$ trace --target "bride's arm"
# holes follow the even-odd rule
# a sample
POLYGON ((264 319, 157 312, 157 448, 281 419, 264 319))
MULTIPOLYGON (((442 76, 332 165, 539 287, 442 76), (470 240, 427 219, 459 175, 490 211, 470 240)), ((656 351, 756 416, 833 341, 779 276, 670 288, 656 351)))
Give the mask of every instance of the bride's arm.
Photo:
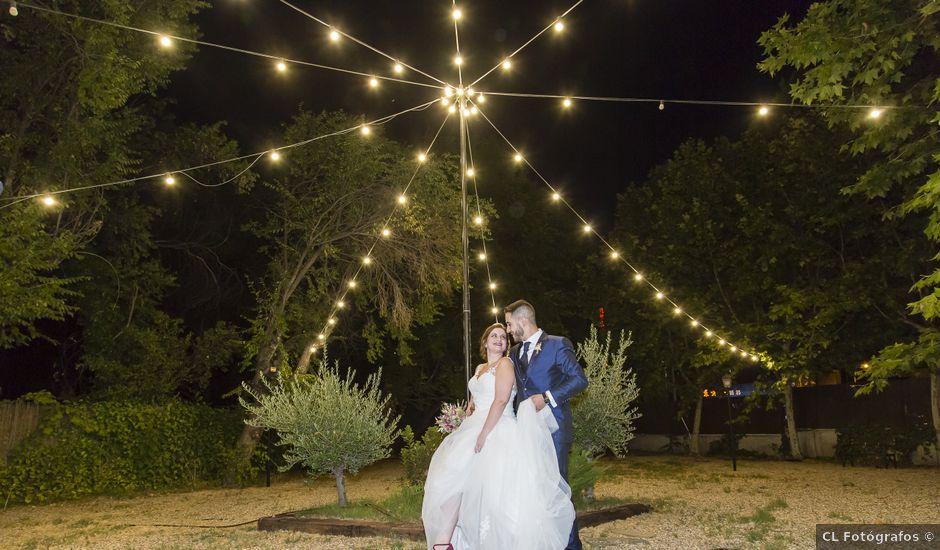
POLYGON ((467 409, 467 416, 468 416, 472 415, 475 409, 475 404, 473 398, 471 394, 468 404, 467 409))
POLYGON ((484 444, 487 437, 495 426, 503 412, 510 398, 512 389, 515 382, 515 373, 510 359, 505 357, 501 359, 496 368, 495 396, 493 402, 490 407, 486 420, 477 440, 475 448, 475 452, 480 452, 484 444))

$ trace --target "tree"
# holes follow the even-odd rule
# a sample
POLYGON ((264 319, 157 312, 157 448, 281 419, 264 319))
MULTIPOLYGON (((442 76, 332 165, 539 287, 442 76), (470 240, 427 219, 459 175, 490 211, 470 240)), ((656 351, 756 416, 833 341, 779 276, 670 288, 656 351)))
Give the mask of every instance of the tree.
POLYGON ((608 331, 606 341, 599 340, 596 328, 591 326, 588 338, 577 345, 578 357, 583 363, 590 385, 574 402, 572 409, 574 421, 574 444, 593 457, 609 451, 619 458, 625 456, 628 450, 628 444, 634 437, 634 422, 640 416, 634 404, 639 392, 636 382, 636 375, 626 366, 626 350, 632 343, 631 337, 621 330, 616 347, 612 350, 612 334, 608 331))
MULTIPOLYGON (((432 157, 417 173, 408 192, 407 205, 384 227, 403 189, 415 172, 417 161, 403 146, 383 137, 378 127, 367 137, 352 131, 290 150, 283 174, 264 182, 264 190, 270 196, 264 218, 247 228, 264 243, 260 251, 268 261, 267 275, 255 285, 259 308, 252 327, 253 387, 260 392, 260 379, 274 370, 288 368, 301 375, 308 370, 314 347, 322 343, 318 337, 335 305, 336 296, 348 294, 344 311, 355 309, 362 318, 368 360, 375 361, 384 353, 384 336, 389 334, 398 341, 397 352, 402 363, 411 363, 409 342, 413 325, 431 322, 437 314, 440 301, 450 297, 459 280, 461 262, 459 204, 456 162, 449 156, 432 157), (369 265, 363 266, 363 256, 387 227, 390 237, 379 240, 369 265), (356 291, 346 291, 349 280, 358 272, 356 291)), ((300 113, 285 131, 284 141, 290 143, 359 125, 362 121, 344 113, 300 113)), ((247 457, 260 432, 247 429, 238 443, 247 457)), ((344 313, 342 322, 349 325, 349 313, 344 313)), ((335 333, 342 335, 344 323, 335 333)))
MULTIPOLYGON (((935 249, 940 239, 940 173, 937 169, 939 141, 936 126, 940 117, 934 106, 940 98, 940 90, 933 61, 940 43, 937 15, 940 5, 937 0, 902 2, 890 0, 833 0, 812 5, 804 19, 793 27, 786 16, 759 38, 766 57, 759 67, 770 74, 791 71, 790 97, 802 103, 825 103, 837 106, 822 110, 831 127, 847 127, 853 132, 842 148, 855 156, 873 153, 886 160, 871 164, 865 172, 842 188, 845 193, 861 195, 875 200, 887 197, 893 206, 885 220, 928 214, 922 221, 925 235, 935 249), (879 118, 858 110, 837 108, 849 102, 889 108, 879 118)), ((916 295, 908 310, 924 320, 916 323, 919 337, 906 343, 888 346, 872 360, 873 368, 864 374, 870 383, 862 392, 882 388, 889 377, 904 374, 919 365, 926 365, 930 372, 933 421, 940 446, 940 365, 927 359, 933 356, 934 343, 940 336, 940 268, 935 267, 930 274, 918 277, 910 290, 916 295)), ((935 262, 940 255, 930 254, 935 262)))
MULTIPOLYGON (((918 272, 916 223, 914 219, 880 222, 889 205, 837 193, 865 170, 871 158, 834 155, 845 135, 828 129, 819 118, 807 115, 753 127, 739 141, 718 140, 711 144, 693 141, 682 145, 671 160, 653 170, 646 186, 621 196, 613 239, 624 251, 624 256, 651 270, 650 280, 678 285, 665 291, 718 335, 731 335, 739 344, 766 353, 758 382, 774 387, 788 407, 789 436, 794 456, 800 456, 792 410, 792 385, 841 368, 852 371, 863 362, 867 350, 877 350, 896 337, 911 332, 910 320, 904 311, 903 282, 918 272)), ((745 369, 752 363, 709 341, 700 328, 690 328, 688 318, 676 317, 672 323, 703 344, 681 369, 690 383, 718 381, 723 372, 745 369)), ((656 300, 647 300, 645 305, 661 317, 668 314, 656 300)), ((663 336, 643 335, 664 347, 663 336)), ((656 366, 636 363, 639 372, 656 366)))
POLYGON ((281 445, 287 447, 283 471, 300 462, 312 474, 329 473, 334 476, 337 488, 339 506, 346 506, 345 472, 356 473, 363 467, 389 456, 391 447, 400 433, 396 426, 401 417, 392 417, 388 405, 391 396, 382 396, 380 390, 381 371, 369 376, 362 387, 354 382, 355 372, 350 369, 344 378, 340 376, 338 363, 331 369, 324 358, 317 373, 289 378, 281 377, 279 383, 273 384, 264 378, 264 392, 256 392, 246 383, 243 388, 258 404, 251 403, 240 397, 241 404, 249 413, 248 423, 254 427, 276 429, 281 445))
MULTIPOLYGON (((53 281, 52 273, 63 262, 75 256, 100 228, 98 211, 102 203, 99 194, 87 191, 69 202, 69 208, 44 212, 11 203, 24 195, 125 178, 141 161, 128 144, 147 116, 126 103, 131 96, 151 94, 168 79, 170 73, 182 67, 194 47, 178 43, 172 54, 155 55, 155 43, 137 34, 30 10, 21 17, 0 21, 4 52, 0 63, 0 164, 3 168, 3 208, 0 212, 0 239, 4 244, 4 262, 0 263, 4 300, 0 301, 0 316, 4 345, 21 344, 39 335, 34 322, 43 319, 61 320, 73 307, 68 304, 66 288, 76 280, 60 277, 53 281)), ((200 0, 149 1, 129 3, 98 0, 91 2, 68 1, 56 6, 62 9, 143 27, 157 20, 180 36, 195 36, 196 30, 187 18, 208 4, 200 0)))

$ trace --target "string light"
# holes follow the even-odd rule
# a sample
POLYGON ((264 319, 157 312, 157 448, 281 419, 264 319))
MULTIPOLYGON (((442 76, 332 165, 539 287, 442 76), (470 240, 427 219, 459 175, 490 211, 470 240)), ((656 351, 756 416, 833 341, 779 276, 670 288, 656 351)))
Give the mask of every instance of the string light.
POLYGON ((356 288, 357 284, 358 283, 354 280, 350 280, 348 283, 349 288, 356 288))
POLYGON ((376 77, 371 77, 368 82, 369 86, 372 88, 377 88, 379 85, 379 81, 376 77))
POLYGON ((344 308, 346 304, 345 303, 345 302, 341 300, 337 302, 336 306, 340 309, 344 308))
POLYGON ((454 95, 455 92, 453 87, 449 86, 447 86, 444 91, 445 97, 449 98, 454 95))
POLYGON ((473 177, 476 175, 476 171, 471 167, 472 168, 468 168, 466 172, 468 177, 473 177))
POLYGON ((367 136, 371 134, 371 128, 367 125, 363 125, 360 130, 361 134, 365 136, 367 136))
POLYGON ((471 106, 469 110, 469 113, 472 115, 476 115, 478 112, 478 108, 475 106, 471 106))
POLYGON ((697 320, 693 319, 690 322, 691 326, 693 327, 697 327, 699 324, 699 322, 697 320))
POLYGON ((769 114, 769 108, 766 106, 760 106, 758 110, 758 114, 761 116, 765 116, 769 114))
POLYGON ((616 251, 612 251, 610 255, 612 259, 618 259, 619 257, 619 253, 616 251))
POLYGON ((42 198, 42 203, 46 206, 48 207, 55 206, 57 203, 56 199, 52 196, 51 195, 47 195, 43 197, 42 198))
POLYGON ((517 163, 521 163, 524 159, 524 158, 520 153, 516 153, 514 156, 514 161, 517 163))
POLYGON ((705 332, 705 336, 706 338, 710 338, 713 336, 713 332, 710 330, 709 330, 705 332))
POLYGON ((339 32, 337 30, 333 29, 329 31, 329 39, 333 42, 337 42, 339 41, 341 36, 339 32))
POLYGON ((582 229, 584 233, 589 233, 592 231, 592 227, 588 224, 585 224, 582 229))
POLYGON ((452 114, 456 112, 456 107, 453 105, 452 105, 448 108, 448 112, 451 114, 452 114))
POLYGON ((318 339, 322 341, 323 340, 325 339, 325 334, 321 333, 319 334, 318 335, 318 339))
POLYGON ((491 309, 491 313, 495 315, 498 315, 499 311, 500 310, 496 307, 492 307, 491 309))
POLYGON ((660 100, 659 103, 658 108, 661 112, 662 111, 665 109, 665 105, 664 101, 660 100))
MULTIPOLYGON (((406 196, 403 194, 398 197, 398 203, 402 205, 406 204, 408 200, 406 196)), ((387 229, 383 231, 388 231, 387 229)))
POLYGON ((564 23, 560 20, 559 20, 555 22, 554 26, 554 30, 557 32, 561 32, 563 31, 565 27, 564 23))
POLYGON ((482 217, 480 216, 476 216, 473 221, 475 225, 482 225, 483 221, 482 217))
POLYGON ((450 100, 446 97, 440 99, 440 101, 442 105, 446 107, 447 106, 450 104, 450 100))
POLYGON ((673 310, 673 314, 678 316, 679 315, 683 312, 682 311, 679 307, 675 307, 673 310))
POLYGON ((281 154, 277 151, 271 151, 268 156, 273 161, 279 161, 281 158, 281 154))
POLYGON ((328 324, 333 325, 337 324, 336 323, 336 319, 334 318, 329 318, 328 320, 328 324))
POLYGON ((484 253, 482 252, 478 254, 478 258, 480 261, 484 261, 487 259, 487 255, 484 253))
POLYGON ((363 264, 368 266, 372 264, 372 258, 369 256, 365 256, 362 261, 363 264))
POLYGON ((882 109, 878 108, 872 108, 869 112, 869 118, 873 119, 877 119, 880 118, 883 112, 882 109))
POLYGON ((637 282, 641 282, 643 279, 643 275, 640 273, 635 273, 634 276, 634 280, 637 282))
POLYGON ((561 197, 560 193, 554 192, 551 197, 553 201, 560 201, 561 197))
POLYGON ((401 63, 395 63, 393 67, 393 72, 400 75, 404 72, 404 68, 401 63))
POLYGON ((656 292, 655 296, 657 300, 661 300, 664 298, 664 294, 661 292, 656 292))
POLYGON ((496 283, 491 282, 489 285, 490 290, 495 290, 497 286, 496 283))
POLYGON ((456 90, 456 94, 458 97, 462 97, 464 95, 465 91, 463 87, 458 87, 456 90))
POLYGON ((572 100, 569 98, 564 98, 562 102, 563 107, 568 108, 570 108, 572 104, 572 100))
POLYGON ((391 237, 391 233, 390 229, 386 228, 383 228, 383 229, 381 232, 382 237, 387 238, 391 237))
POLYGON ((486 99, 486 97, 482 94, 484 93, 478 93, 478 95, 476 99, 476 102, 481 104, 485 103, 486 99))
POLYGON ((459 56, 455 56, 453 60, 454 64, 458 66, 462 66, 463 62, 463 58, 462 57, 458 55, 459 56))
POLYGON ((279 61, 276 65, 276 69, 280 72, 286 72, 287 68, 287 64, 283 61, 279 61))
POLYGON ((309 351, 311 354, 316 353, 317 350, 317 346, 313 345, 314 346, 310 346, 309 351))
POLYGON ((15 17, 18 16, 18 11, 17 4, 15 1, 11 1, 10 6, 8 12, 11 16, 15 17))
POLYGON ((162 47, 167 48, 171 47, 172 45, 172 39, 167 36, 163 35, 159 35, 159 43, 162 47))
POLYGON ((164 183, 169 186, 173 186, 176 182, 175 177, 171 175, 167 175, 164 179, 164 183))
POLYGON ((454 8, 452 12, 452 17, 455 21, 461 19, 463 14, 462 12, 463 11, 458 8, 454 8))
POLYGON ((501 64, 501 66, 504 71, 508 71, 510 70, 512 66, 512 62, 507 57, 501 64))
POLYGON ((418 162, 423 163, 427 161, 427 156, 426 154, 422 152, 423 153, 419 153, 417 157, 418 162))

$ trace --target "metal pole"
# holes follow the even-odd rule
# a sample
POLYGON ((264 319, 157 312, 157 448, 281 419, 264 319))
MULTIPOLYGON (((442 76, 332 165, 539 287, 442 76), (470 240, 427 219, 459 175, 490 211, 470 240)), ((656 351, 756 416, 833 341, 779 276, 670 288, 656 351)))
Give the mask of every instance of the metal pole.
POLYGON ((729 387, 726 391, 728 411, 728 415, 729 441, 733 470, 736 471, 736 445, 732 420, 732 412, 730 394, 731 391, 729 387))
MULTIPOLYGON (((466 98, 461 97, 458 110, 460 121, 460 151, 461 189, 463 266, 463 300, 462 305, 463 311, 464 347, 465 371, 465 380, 469 380, 470 376, 471 353, 470 336, 470 300, 469 277, 469 246, 468 223, 468 208, 466 179, 467 175, 467 164, 466 123, 464 115, 466 107, 466 98)), ((469 400, 469 387, 467 387, 467 399, 469 400)))

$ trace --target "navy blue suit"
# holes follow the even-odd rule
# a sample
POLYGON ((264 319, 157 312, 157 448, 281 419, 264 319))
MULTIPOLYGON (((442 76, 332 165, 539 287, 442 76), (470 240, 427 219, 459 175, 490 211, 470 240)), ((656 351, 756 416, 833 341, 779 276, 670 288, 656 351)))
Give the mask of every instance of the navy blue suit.
MULTIPOLYGON (((527 368, 523 368, 522 344, 516 344, 510 351, 510 357, 515 368, 517 392, 515 405, 516 409, 523 400, 546 391, 550 392, 558 406, 554 408, 546 399, 546 406, 550 408, 558 423, 560 429, 552 434, 561 475, 567 482, 568 478, 568 458, 573 440, 573 427, 570 400, 588 387, 588 381, 583 369, 577 360, 571 341, 563 337, 547 335, 544 330, 531 353, 527 368)), ((568 550, 577 550, 581 548, 576 521, 573 526, 568 545, 568 550)))

